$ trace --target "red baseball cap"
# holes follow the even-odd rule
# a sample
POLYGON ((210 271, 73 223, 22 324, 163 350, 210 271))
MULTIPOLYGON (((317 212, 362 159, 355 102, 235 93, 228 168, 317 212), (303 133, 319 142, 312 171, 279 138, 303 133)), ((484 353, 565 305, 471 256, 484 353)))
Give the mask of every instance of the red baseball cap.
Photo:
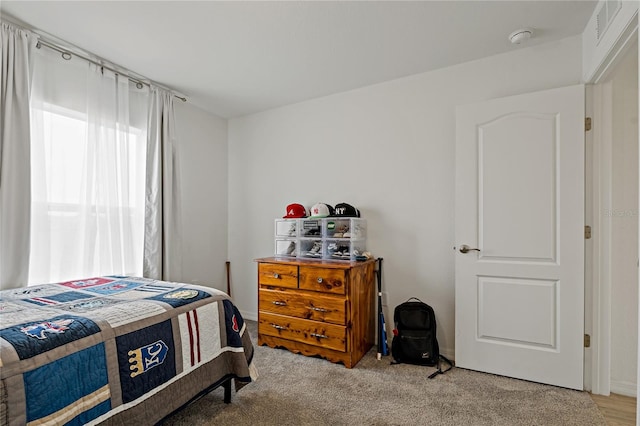
POLYGON ((282 217, 285 218, 305 218, 307 217, 307 213, 306 209, 303 205, 295 203, 293 204, 289 204, 286 209, 286 215, 282 217))

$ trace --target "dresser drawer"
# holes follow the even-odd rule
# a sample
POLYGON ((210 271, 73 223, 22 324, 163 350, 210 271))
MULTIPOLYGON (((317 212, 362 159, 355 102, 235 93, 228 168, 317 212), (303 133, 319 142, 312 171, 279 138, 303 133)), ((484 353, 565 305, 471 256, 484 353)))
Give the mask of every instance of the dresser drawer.
POLYGON ((295 292, 264 289, 259 289, 259 310, 278 314, 291 316, 342 325, 346 325, 346 302, 344 298, 336 296, 326 296, 315 293, 295 292))
POLYGON ((268 263, 260 263, 258 269, 258 280, 259 284, 290 288, 298 288, 298 267, 295 265, 284 265, 268 263))
POLYGON ((343 352, 346 352, 346 327, 332 324, 267 313, 260 311, 259 316, 258 333, 281 338, 306 344, 335 350, 343 352))
POLYGON ((299 273, 299 285, 301 290, 302 289, 337 294, 345 294, 346 280, 346 271, 342 269, 322 268, 318 267, 300 266, 299 273))

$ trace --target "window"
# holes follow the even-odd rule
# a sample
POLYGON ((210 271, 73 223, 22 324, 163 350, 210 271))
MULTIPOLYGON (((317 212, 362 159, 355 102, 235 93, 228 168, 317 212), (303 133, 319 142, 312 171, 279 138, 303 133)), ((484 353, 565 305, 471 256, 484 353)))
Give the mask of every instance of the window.
POLYGON ((32 183, 31 244, 29 271, 30 284, 86 278, 103 275, 141 275, 143 254, 146 142, 146 91, 131 90, 129 81, 87 68, 85 62, 84 79, 75 85, 70 79, 77 79, 79 68, 68 74, 56 73, 63 81, 50 80, 51 72, 40 81, 34 81, 31 106, 32 123, 31 168, 32 183), (56 83, 65 86, 64 96, 52 96, 53 92, 60 90, 56 83))

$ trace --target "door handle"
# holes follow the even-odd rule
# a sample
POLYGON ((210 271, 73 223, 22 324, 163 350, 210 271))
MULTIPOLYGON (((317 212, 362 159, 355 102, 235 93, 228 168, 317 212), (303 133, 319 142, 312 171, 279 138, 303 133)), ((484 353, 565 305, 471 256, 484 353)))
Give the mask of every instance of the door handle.
POLYGON ((461 247, 460 245, 459 251, 462 253, 467 253, 471 251, 476 251, 480 252, 481 250, 477 248, 472 248, 467 245, 462 245, 461 247))

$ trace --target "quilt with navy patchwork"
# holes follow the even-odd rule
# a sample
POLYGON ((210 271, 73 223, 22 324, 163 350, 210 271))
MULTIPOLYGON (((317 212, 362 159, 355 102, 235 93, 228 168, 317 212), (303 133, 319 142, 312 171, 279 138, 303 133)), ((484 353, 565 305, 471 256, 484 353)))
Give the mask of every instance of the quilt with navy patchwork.
POLYGON ((198 394, 228 380, 234 380, 236 391, 258 377, 253 361, 254 348, 241 315, 226 293, 208 287, 126 276, 105 276, 80 280, 0 291, 0 425, 13 425, 154 424, 185 404, 198 394))

